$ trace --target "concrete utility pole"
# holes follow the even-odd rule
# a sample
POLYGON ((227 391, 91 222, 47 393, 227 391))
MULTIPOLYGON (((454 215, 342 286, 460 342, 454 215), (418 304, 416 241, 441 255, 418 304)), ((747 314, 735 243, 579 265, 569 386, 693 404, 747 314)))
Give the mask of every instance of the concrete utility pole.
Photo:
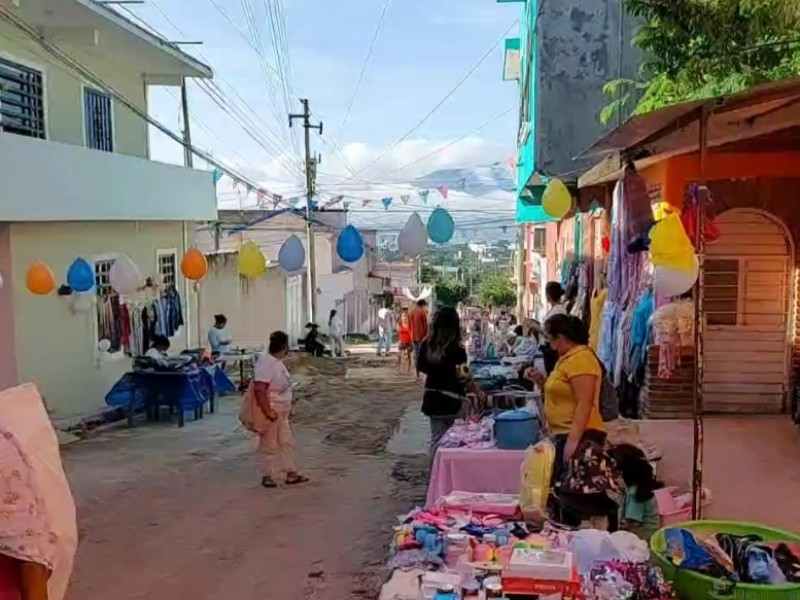
MULTIPOLYGON (((185 168, 193 168, 193 158, 187 85, 186 78, 181 79, 181 108, 183 125, 184 157, 185 168)), ((191 293, 192 287, 188 279, 184 279, 184 295, 186 306, 185 343, 187 348, 192 348, 194 338, 192 330, 193 326, 191 316, 191 293)), ((201 333, 201 315, 200 296, 198 291, 196 298, 195 308, 196 312, 197 347, 202 346, 201 333)), ((187 224, 184 220, 182 224, 182 247, 179 261, 190 246, 190 237, 187 224)), ((192 236, 192 245, 195 240, 192 236)), ((176 272, 179 267, 176 263, 176 272)), ((194 236, 194 230, 191 235, 194 236)))
POLYGON ((303 114, 289 114, 289 124, 291 128, 295 119, 302 119, 304 131, 305 151, 306 197, 306 218, 308 255, 307 260, 308 305, 309 321, 315 323, 317 300, 316 293, 317 288, 316 281, 315 246, 314 229, 311 216, 312 212, 312 201, 314 194, 314 188, 318 159, 312 158, 310 144, 310 129, 316 129, 321 136, 323 129, 322 121, 316 125, 310 124, 310 114, 309 101, 305 99, 300 99, 303 106, 303 114))

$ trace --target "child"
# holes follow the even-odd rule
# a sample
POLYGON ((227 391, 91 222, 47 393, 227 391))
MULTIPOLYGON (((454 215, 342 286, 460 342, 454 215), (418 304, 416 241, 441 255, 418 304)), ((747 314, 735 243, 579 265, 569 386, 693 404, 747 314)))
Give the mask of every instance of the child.
POLYGON ((622 529, 629 531, 646 541, 660 528, 660 522, 658 507, 654 491, 664 487, 663 483, 657 480, 652 467, 642 450, 636 446, 625 444, 620 444, 611 449, 610 454, 620 472, 626 488, 621 507, 621 516, 622 529))

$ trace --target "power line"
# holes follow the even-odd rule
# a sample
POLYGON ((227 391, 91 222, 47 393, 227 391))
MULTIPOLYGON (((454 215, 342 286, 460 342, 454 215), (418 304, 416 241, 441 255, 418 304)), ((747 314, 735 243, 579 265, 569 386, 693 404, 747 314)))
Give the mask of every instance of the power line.
POLYGON ((396 141, 386 148, 360 171, 362 173, 381 159, 385 155, 404 141, 428 120, 454 94, 491 55, 499 44, 503 42, 510 31, 520 22, 518 18, 491 46, 482 56, 478 61, 455 85, 426 115, 396 141))
POLYGON ((368 65, 374 51, 379 34, 383 26, 385 19, 391 0, 384 0, 382 8, 377 25, 374 32, 365 58, 355 85, 342 122, 338 133, 335 138, 334 147, 337 147, 339 141, 344 133, 346 125, 368 65))

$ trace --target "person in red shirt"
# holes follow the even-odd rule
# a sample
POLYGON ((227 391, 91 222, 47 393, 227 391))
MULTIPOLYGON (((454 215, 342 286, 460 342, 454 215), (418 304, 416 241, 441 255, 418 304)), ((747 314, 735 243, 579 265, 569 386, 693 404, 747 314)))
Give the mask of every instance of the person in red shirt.
POLYGON ((398 372, 402 372, 402 366, 404 357, 407 363, 406 373, 410 373, 412 360, 412 338, 411 331, 409 326, 408 311, 404 308, 401 314, 396 328, 397 330, 399 346, 398 363, 398 372))
MULTIPOLYGON (((428 336, 428 313, 427 309, 428 303, 424 298, 417 301, 416 305, 408 314, 409 328, 411 333, 413 354, 416 369, 416 364, 420 346, 422 342, 428 336)), ((416 370, 416 375, 419 379, 419 371, 416 370)))

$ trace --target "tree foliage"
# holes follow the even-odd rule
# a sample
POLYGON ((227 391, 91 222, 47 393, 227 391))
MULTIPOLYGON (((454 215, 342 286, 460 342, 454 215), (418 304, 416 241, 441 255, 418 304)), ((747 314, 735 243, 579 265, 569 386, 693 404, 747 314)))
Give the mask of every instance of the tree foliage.
POLYGON ((511 281, 508 277, 498 274, 491 274, 483 278, 479 285, 478 294, 479 300, 484 306, 499 307, 508 307, 516 305, 516 291, 511 281))
POLYGON ((800 74, 800 3, 796 0, 624 0, 626 10, 642 23, 633 41, 634 46, 642 50, 645 56, 638 78, 611 81, 605 87, 606 94, 616 99, 601 112, 601 120, 606 123, 619 111, 639 114, 678 102, 735 92, 757 84, 800 74))
POLYGON ((469 295, 469 291, 466 285, 455 278, 450 277, 437 281, 435 285, 435 291, 437 303, 444 306, 455 307, 458 303, 466 300, 469 295))

